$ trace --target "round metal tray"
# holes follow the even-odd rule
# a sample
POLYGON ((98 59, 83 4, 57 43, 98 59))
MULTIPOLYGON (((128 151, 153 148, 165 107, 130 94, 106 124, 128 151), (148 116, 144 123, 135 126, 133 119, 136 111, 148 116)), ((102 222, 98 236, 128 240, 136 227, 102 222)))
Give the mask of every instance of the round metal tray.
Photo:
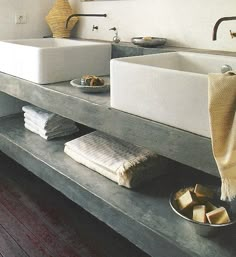
POLYGON ((75 79, 71 81, 70 82, 71 85, 78 88, 81 91, 85 93, 101 93, 108 92, 110 89, 110 80, 107 76, 106 78, 104 77, 105 84, 101 86, 92 86, 82 85, 80 84, 81 80, 82 79, 75 79))
POLYGON ((167 39, 166 38, 150 37, 133 37, 131 40, 132 43, 139 46, 146 47, 155 47, 164 45, 167 41, 167 39))
POLYGON ((228 229, 232 227, 232 225, 235 225, 236 221, 236 210, 235 201, 229 202, 225 202, 220 200, 220 190, 218 187, 210 186, 215 192, 215 198, 213 204, 217 203, 216 205, 225 207, 227 210, 231 219, 231 222, 217 225, 218 224, 201 223, 193 220, 187 217, 181 213, 178 209, 178 207, 175 198, 176 200, 176 192, 174 192, 170 195, 169 202, 170 205, 172 209, 179 217, 181 219, 186 222, 193 232, 194 231, 199 235, 206 237, 216 236, 216 235, 226 231, 228 229))

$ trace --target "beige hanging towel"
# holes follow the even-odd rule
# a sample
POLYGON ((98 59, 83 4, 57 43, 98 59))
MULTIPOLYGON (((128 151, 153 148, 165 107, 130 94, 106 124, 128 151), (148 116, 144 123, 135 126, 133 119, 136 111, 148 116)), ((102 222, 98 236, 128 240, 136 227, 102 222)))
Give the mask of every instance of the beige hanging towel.
POLYGON ((209 74, 208 79, 208 97, 209 117, 211 134, 213 154, 215 158, 221 177, 222 181, 221 190, 221 199, 230 201, 236 197, 236 119, 235 115, 236 107, 236 71, 232 72, 228 72, 224 74, 209 74))

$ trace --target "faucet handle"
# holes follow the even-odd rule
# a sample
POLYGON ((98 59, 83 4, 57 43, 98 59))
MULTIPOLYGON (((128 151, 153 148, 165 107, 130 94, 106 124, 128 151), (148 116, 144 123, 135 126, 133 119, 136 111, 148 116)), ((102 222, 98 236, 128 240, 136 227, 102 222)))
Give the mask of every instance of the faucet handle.
POLYGON ((98 30, 98 26, 97 25, 93 25, 92 31, 97 30, 98 30))
POLYGON ((108 30, 111 30, 116 31, 118 29, 115 27, 113 27, 108 30))
POLYGON ((115 32, 115 36, 113 38, 113 42, 115 43, 119 43, 120 41, 120 39, 118 35, 118 31, 116 27, 113 27, 108 30, 113 30, 115 32))
POLYGON ((236 37, 236 32, 232 32, 230 29, 230 34, 232 38, 236 37))

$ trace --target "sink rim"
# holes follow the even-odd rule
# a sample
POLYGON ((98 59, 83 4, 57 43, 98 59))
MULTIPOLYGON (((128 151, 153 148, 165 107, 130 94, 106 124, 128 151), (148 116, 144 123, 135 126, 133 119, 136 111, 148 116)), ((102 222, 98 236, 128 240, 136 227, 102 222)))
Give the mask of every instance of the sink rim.
POLYGON ((16 77, 40 84, 47 84, 71 80, 86 74, 106 75, 109 74, 111 54, 111 43, 103 43, 90 41, 76 40, 70 39, 40 38, 30 39, 20 39, 0 41, 0 52, 1 56, 0 67, 0 71, 16 77), (62 45, 56 46, 55 42, 62 42, 62 45), (48 47, 51 43, 53 43, 54 47, 48 47), (77 45, 71 45, 70 43, 75 44, 77 45), (33 44, 37 46, 28 45, 33 44))
POLYGON ((0 40, 0 44, 8 44, 14 47, 20 47, 38 49, 50 49, 65 48, 69 48, 84 47, 94 45, 98 46, 99 45, 111 45, 111 43, 107 42, 99 42, 91 40, 77 39, 57 38, 24 38, 26 39, 21 38, 23 39, 18 39, 0 40), (54 44, 55 42, 55 45, 36 45, 42 43, 40 42, 54 44), (57 41, 58 43, 63 42, 61 43, 66 42, 70 44, 60 45, 56 45, 57 41), (31 44, 29 43, 32 42, 31 44))
MULTIPOLYGON (((125 57, 113 59, 112 58, 111 63, 116 62, 116 61, 125 63, 128 65, 133 65, 138 67, 142 67, 145 69, 154 69, 159 70, 164 72, 167 71, 174 74, 175 73, 185 74, 187 75, 188 74, 192 76, 202 76, 206 77, 210 73, 215 73, 213 72, 197 72, 191 71, 172 68, 166 67, 160 67, 157 65, 153 65, 149 63, 143 63, 135 62, 135 60, 145 60, 145 58, 158 57, 166 55, 175 56, 182 58, 190 56, 196 57, 206 57, 217 58, 219 61, 219 57, 223 62, 226 58, 235 62, 236 56, 232 56, 216 54, 202 53, 195 52, 181 51, 177 51, 175 52, 169 52, 161 53, 136 56, 125 57)), ((224 62, 225 65, 228 62, 224 62)), ((220 69, 219 72, 220 74, 220 69)))

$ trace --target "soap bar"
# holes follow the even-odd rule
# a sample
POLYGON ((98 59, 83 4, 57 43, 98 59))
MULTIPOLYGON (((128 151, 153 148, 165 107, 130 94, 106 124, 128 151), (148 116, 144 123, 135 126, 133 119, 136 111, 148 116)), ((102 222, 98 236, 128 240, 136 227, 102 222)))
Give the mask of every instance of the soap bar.
POLYGON ((197 197, 202 197, 213 198, 214 194, 214 192, 209 188, 205 186, 198 184, 197 183, 194 189, 194 193, 195 193, 197 197))
POLYGON ((183 188, 176 192, 175 195, 175 200, 179 198, 185 193, 188 191, 193 192, 194 192, 194 187, 185 187, 187 188, 183 188))
POLYGON ((204 205, 197 205, 193 207, 193 215, 192 219, 195 221, 199 222, 206 223, 206 206, 204 205))
POLYGON ((82 75, 81 81, 81 85, 88 86, 103 86, 105 82, 103 79, 98 77, 94 75, 84 75, 83 77, 82 75))
POLYGON ((214 210, 218 208, 219 207, 217 207, 210 202, 208 201, 204 203, 206 207, 206 212, 209 212, 214 210))
POLYGON ((148 36, 144 37, 143 36, 143 40, 148 40, 146 41, 151 40, 152 40, 152 37, 146 37, 148 36))
POLYGON ((229 223, 230 221, 230 219, 226 210, 224 207, 220 207, 212 211, 207 213, 206 215, 209 222, 209 223, 214 224, 222 224, 229 223))
POLYGON ((181 196, 176 200, 180 211, 183 211, 193 206, 194 205, 196 205, 198 201, 197 200, 196 195, 192 192, 188 190, 189 191, 187 191, 181 196))

